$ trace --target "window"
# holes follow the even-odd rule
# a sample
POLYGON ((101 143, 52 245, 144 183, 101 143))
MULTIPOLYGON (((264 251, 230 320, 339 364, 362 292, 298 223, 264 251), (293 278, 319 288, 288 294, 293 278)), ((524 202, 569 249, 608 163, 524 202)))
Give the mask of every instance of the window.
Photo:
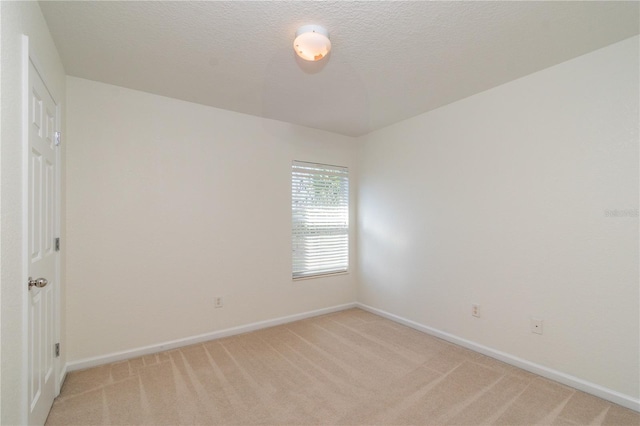
POLYGON ((348 270, 348 224, 349 214, 348 203, 349 197, 348 168, 294 161, 292 168, 292 231, 293 279, 343 272, 348 270))

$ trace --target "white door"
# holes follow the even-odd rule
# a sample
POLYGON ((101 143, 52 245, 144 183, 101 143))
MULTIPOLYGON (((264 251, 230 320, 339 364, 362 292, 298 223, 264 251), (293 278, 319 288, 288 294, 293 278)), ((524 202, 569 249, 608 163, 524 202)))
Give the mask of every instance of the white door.
POLYGON ((54 366, 55 350, 56 313, 55 298, 57 291, 57 256, 55 241, 57 205, 56 134, 58 121, 56 104, 31 61, 29 65, 28 158, 28 273, 31 279, 26 285, 29 293, 28 300, 28 418, 29 424, 42 425, 46 419, 56 393, 56 375, 54 366))

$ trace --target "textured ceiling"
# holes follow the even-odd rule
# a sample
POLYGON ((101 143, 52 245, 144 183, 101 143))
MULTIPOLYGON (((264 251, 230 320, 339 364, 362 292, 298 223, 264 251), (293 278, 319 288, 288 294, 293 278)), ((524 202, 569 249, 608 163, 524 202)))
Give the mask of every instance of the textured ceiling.
POLYGON ((429 2, 425 1, 253 2, 231 1, 201 2, 39 2, 68 74, 75 76, 217 107, 354 136, 360 135, 419 114, 640 33, 639 2, 429 2), (297 28, 305 24, 319 24, 328 28, 334 50, 320 63, 308 63, 296 58, 291 45, 297 28))

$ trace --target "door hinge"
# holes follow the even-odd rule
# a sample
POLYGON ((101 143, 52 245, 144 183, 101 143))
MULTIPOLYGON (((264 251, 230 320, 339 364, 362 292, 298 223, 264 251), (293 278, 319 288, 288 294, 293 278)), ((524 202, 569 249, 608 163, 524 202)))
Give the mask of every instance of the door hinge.
POLYGON ((60 343, 56 343, 55 346, 55 357, 59 357, 60 355, 60 343))
POLYGON ((60 251, 60 238, 55 238, 55 251, 60 251))
POLYGON ((55 133, 55 146, 59 146, 61 143, 61 132, 57 131, 55 133))

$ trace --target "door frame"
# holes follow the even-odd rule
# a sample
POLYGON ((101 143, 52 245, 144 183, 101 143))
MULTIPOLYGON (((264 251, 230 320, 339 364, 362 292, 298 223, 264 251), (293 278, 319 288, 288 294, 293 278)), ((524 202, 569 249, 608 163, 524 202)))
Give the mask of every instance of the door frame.
MULTIPOLYGON (((63 109, 58 94, 53 90, 45 71, 29 41, 29 36, 22 34, 22 93, 21 97, 22 105, 22 142, 22 279, 20 284, 22 288, 22 344, 23 362, 21 371, 23 388, 21 400, 22 404, 21 408, 24 425, 29 421, 28 385, 29 375, 27 358, 29 349, 29 292, 27 286, 29 274, 29 225, 29 129, 30 63, 34 67, 52 98, 56 106, 56 131, 61 131, 63 109)), ((60 342, 61 332, 61 251, 56 251, 55 256, 55 281, 57 285, 54 289, 54 334, 56 342, 60 342)), ((61 181, 62 173, 61 148, 57 148, 55 154, 55 164, 56 168, 54 188, 55 195, 54 210, 54 237, 60 237, 61 229, 61 181)), ((54 358, 54 372, 55 396, 59 395, 64 376, 61 356, 54 358)))

